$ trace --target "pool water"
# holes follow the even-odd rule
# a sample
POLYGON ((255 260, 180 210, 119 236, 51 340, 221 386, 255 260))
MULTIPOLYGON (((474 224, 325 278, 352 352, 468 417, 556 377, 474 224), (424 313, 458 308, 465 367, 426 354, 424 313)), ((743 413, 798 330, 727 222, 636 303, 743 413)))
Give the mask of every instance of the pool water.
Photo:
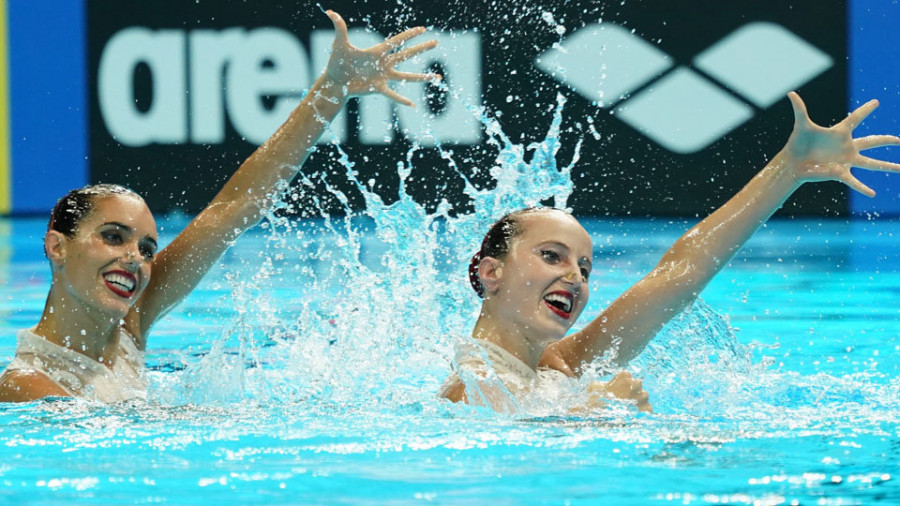
MULTIPOLYGON (((492 121, 482 118, 498 154, 494 189, 467 187, 472 212, 455 213, 443 206, 427 211, 406 195, 403 183, 414 167, 399 165, 400 192, 388 204, 355 179, 352 161, 336 156, 367 202, 365 212, 303 220, 275 212, 237 242, 191 296, 153 328, 147 356, 150 384, 147 400, 107 406, 74 399, 0 406, 0 502, 264 503, 268 504, 425 502, 455 503, 588 502, 611 504, 853 504, 900 501, 899 353, 900 281, 896 221, 774 220, 761 229, 691 308, 668 325, 629 367, 650 393, 655 412, 647 416, 623 401, 598 410, 584 408, 584 390, 590 381, 608 379, 615 370, 602 360, 559 399, 540 399, 510 416, 438 400, 435 394, 450 372, 454 346, 471 330, 479 305, 466 280, 466 262, 490 222, 509 210, 549 200, 564 208, 577 158, 559 169, 556 164, 559 111, 546 139, 527 147, 512 144, 492 121)), ((693 224, 685 220, 583 219, 595 246, 590 300, 582 325, 651 269, 669 245, 693 224)), ((43 219, 0 219, 0 362, 13 357, 16 330, 36 324, 48 289, 49 271, 42 254, 43 219)), ((161 245, 171 240, 188 222, 184 216, 159 218, 161 245)), ((316 209, 316 196, 303 194, 302 186, 279 206, 316 209)))
MULTIPOLYGON (((657 412, 645 416, 624 405, 590 413, 504 416, 438 401, 433 395, 450 369, 441 336, 418 336, 424 343, 345 335, 346 345, 372 349, 331 357, 345 342, 310 344, 321 335, 280 337, 269 323, 268 343, 247 327, 315 313, 303 304, 322 296, 295 285, 266 295, 260 272, 246 267, 273 246, 265 229, 245 236, 196 292, 157 327, 150 342, 151 387, 148 401, 103 407, 80 401, 49 401, 0 407, 0 501, 66 502, 77 499, 105 502, 375 503, 432 500, 443 502, 601 501, 605 503, 798 503, 849 504, 900 500, 897 471, 900 455, 897 346, 900 327, 896 237, 900 223, 889 221, 774 221, 761 231, 703 294, 703 302, 665 329, 631 369, 644 380, 657 412), (405 355, 406 364, 375 363, 392 353, 405 355), (245 314, 235 298, 260 301, 245 314), (240 294, 254 283, 260 293, 240 294), (319 356, 321 364, 302 363, 319 356), (263 310, 272 300, 281 306, 263 310)), ((585 220, 596 247, 591 301, 585 321, 645 272, 689 223, 679 220, 585 220)), ((49 275, 39 249, 43 220, 4 220, 1 357, 12 357, 15 331, 38 320, 49 275)), ((161 219, 164 239, 183 225, 184 218, 161 219)))

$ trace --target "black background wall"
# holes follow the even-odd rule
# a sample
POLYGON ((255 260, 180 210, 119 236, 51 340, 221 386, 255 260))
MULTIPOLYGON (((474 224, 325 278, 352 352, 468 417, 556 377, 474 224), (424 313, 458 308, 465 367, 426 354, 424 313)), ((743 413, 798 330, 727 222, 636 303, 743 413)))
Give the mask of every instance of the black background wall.
MULTIPOLYGON (((599 20, 627 28, 672 58, 673 64, 664 74, 631 91, 635 94, 648 89, 679 66, 693 68, 695 56, 748 23, 762 21, 776 23, 831 57, 832 66, 798 88, 816 121, 829 124, 846 115, 845 4, 836 0, 798 0, 790 2, 638 1, 477 2, 450 0, 441 2, 339 1, 323 6, 340 12, 352 27, 369 27, 382 34, 395 33, 407 26, 423 24, 448 32, 478 36, 480 52, 451 54, 440 68, 452 90, 455 82, 470 82, 472 76, 454 75, 454 65, 467 58, 480 63, 480 101, 491 114, 498 114, 504 130, 516 143, 540 140, 547 131, 558 92, 566 96, 560 161, 568 161, 578 138, 584 138, 580 161, 573 171, 576 190, 570 202, 577 214, 612 215, 704 215, 741 187, 786 141, 792 125, 790 106, 785 98, 761 108, 719 82, 717 86, 752 109, 752 117, 721 138, 694 153, 673 153, 616 117, 605 104, 598 104, 537 68, 534 60, 562 38, 555 26, 565 26, 564 37, 599 20), (591 122, 598 135, 587 131, 591 122)), ((186 0, 143 2, 89 0, 88 9, 90 88, 90 164, 92 180, 127 184, 146 196, 152 209, 198 212, 255 146, 234 128, 226 108, 223 141, 208 143, 192 141, 190 106, 184 108, 185 135, 178 141, 122 142, 122 136, 111 130, 107 115, 101 108, 98 74, 103 54, 114 35, 129 27, 146 27, 151 34, 182 33, 187 41, 193 31, 278 27, 291 33, 309 53, 313 30, 331 29, 330 22, 319 8, 304 3, 186 0)), ((389 201, 397 188, 396 162, 405 158, 411 144, 398 128, 389 144, 360 142, 355 105, 349 105, 350 129, 344 145, 363 181, 374 178, 377 190, 389 201)), ((418 149, 409 190, 417 201, 432 205, 443 197, 465 209, 461 180, 431 146, 418 149)), ((784 210, 794 214, 843 214, 848 210, 845 192, 841 185, 828 183, 803 188, 784 210)), ((496 152, 478 135, 475 141, 448 144, 461 168, 481 184, 490 185, 487 172, 496 152)), ((138 113, 151 111, 164 78, 147 65, 136 63, 132 69, 133 95, 138 113)), ((329 182, 349 192, 355 206, 360 204, 335 160, 334 148, 326 145, 310 158, 304 172, 327 171, 329 182)), ((441 101, 455 98, 438 94, 418 112, 442 114, 441 101)), ((193 83, 187 81, 183 92, 189 104, 193 83)), ((227 72, 234 69, 226 66, 221 75, 222 86, 228 86, 227 72)), ((258 97, 270 106, 278 97, 258 97)), ((190 61, 189 42, 181 56, 190 61)), ((310 69, 313 78, 322 68, 310 69)))

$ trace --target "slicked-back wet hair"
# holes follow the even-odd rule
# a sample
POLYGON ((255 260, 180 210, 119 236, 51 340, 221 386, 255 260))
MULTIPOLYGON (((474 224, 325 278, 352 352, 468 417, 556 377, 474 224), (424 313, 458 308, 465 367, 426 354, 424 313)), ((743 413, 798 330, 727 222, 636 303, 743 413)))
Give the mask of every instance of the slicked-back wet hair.
POLYGON ((506 214, 491 226, 483 239, 480 250, 473 256, 470 262, 468 271, 470 284, 480 298, 484 298, 484 288, 478 275, 478 267, 482 258, 488 257, 503 259, 508 253, 513 240, 521 235, 524 230, 521 219, 528 214, 540 211, 559 211, 565 213, 565 211, 550 207, 529 207, 506 214))
POLYGON ((72 190, 60 199, 52 210, 47 230, 55 230, 70 238, 74 237, 81 222, 90 215, 98 199, 114 195, 128 195, 144 201, 137 193, 123 186, 111 184, 95 184, 72 190))

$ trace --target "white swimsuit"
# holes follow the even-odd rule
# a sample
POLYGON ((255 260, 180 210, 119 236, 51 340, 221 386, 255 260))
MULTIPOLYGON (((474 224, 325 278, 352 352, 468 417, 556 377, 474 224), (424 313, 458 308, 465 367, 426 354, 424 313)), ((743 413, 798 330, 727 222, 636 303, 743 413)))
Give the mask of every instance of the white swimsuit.
POLYGON ((145 354, 136 347, 134 338, 124 329, 120 327, 117 339, 115 355, 112 364, 106 365, 79 353, 51 342, 34 333, 31 328, 18 331, 16 355, 3 374, 15 371, 36 372, 43 374, 72 396, 102 401, 108 403, 146 397, 147 381, 144 372, 145 354))
MULTIPOLYGON (((469 339, 457 347, 455 362, 455 371, 447 380, 442 387, 440 395, 444 397, 456 383, 462 382, 468 386, 473 382, 493 384, 510 397, 502 400, 495 399, 494 408, 503 411, 517 411, 522 407, 520 403, 527 398, 534 401, 541 399, 549 401, 560 396, 566 390, 570 389, 570 379, 560 371, 542 368, 535 371, 522 361, 501 347, 488 341, 477 339, 469 339), (497 406, 496 401, 500 401, 501 406, 497 406)), ((470 396, 470 402, 482 404, 470 396)))

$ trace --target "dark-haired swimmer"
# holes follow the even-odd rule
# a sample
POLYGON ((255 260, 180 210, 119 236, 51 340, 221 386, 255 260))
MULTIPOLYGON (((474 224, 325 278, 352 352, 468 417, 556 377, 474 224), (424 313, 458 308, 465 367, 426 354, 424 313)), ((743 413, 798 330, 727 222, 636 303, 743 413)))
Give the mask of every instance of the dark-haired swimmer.
MULTIPOLYGON (((489 406, 503 412, 515 406, 515 398, 560 375, 577 376, 588 363, 609 352, 622 367, 635 357, 665 324, 694 301, 711 279, 723 268, 754 232, 805 182, 838 181, 871 198, 876 193, 851 174, 851 167, 900 173, 900 165, 867 157, 860 151, 900 143, 900 138, 883 134, 853 139, 853 129, 879 105, 873 100, 863 105, 829 129, 812 123, 798 94, 788 93, 794 114, 794 129, 784 148, 734 197, 678 239, 663 256, 658 265, 579 332, 565 336, 586 305, 592 261, 592 239, 573 216, 555 209, 527 209, 506 215, 490 229, 470 269, 473 285, 485 301, 472 335, 475 344, 465 345, 456 358, 457 370, 444 385, 440 394, 450 400, 489 406), (493 380, 492 368, 503 387, 493 380)), ((624 372, 599 389, 603 394, 634 400, 640 410, 649 411, 648 396, 637 379, 624 372)))
POLYGON ((365 50, 350 45, 346 23, 337 13, 327 11, 336 31, 331 57, 323 73, 283 125, 241 165, 208 206, 164 250, 157 252, 157 230, 153 216, 140 195, 119 186, 99 185, 76 190, 63 197, 55 207, 43 243, 52 271, 52 283, 43 313, 35 328, 19 331, 16 356, 0 377, 0 402, 23 402, 50 396, 82 397, 111 402, 145 396, 144 355, 148 333, 155 322, 190 293, 235 238, 258 222, 281 181, 292 179, 324 130, 350 96, 379 93, 409 107, 414 104, 388 87, 389 80, 425 81, 439 78, 431 74, 406 73, 395 70, 396 65, 436 45, 435 40, 397 50, 408 40, 425 32, 424 27, 409 29, 365 50))

